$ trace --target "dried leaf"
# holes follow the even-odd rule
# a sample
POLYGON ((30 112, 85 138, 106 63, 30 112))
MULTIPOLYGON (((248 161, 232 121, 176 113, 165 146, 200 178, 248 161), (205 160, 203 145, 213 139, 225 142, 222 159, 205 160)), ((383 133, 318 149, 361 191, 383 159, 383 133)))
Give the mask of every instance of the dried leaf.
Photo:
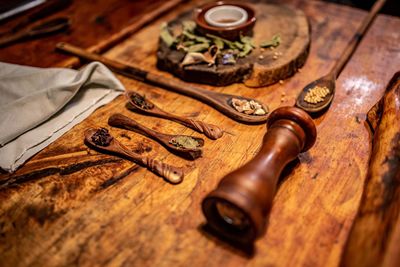
POLYGON ((276 47, 280 45, 281 41, 281 38, 279 34, 275 35, 274 35, 270 41, 266 41, 261 43, 260 46, 262 48, 276 47))
POLYGON ((207 50, 211 46, 207 43, 201 43, 199 44, 195 44, 188 47, 187 50, 189 52, 201 52, 207 50))
POLYGON ((243 44, 248 44, 252 46, 252 48, 255 48, 254 41, 253 43, 253 38, 252 38, 249 36, 244 36, 240 35, 240 39, 243 44))
POLYGON ((169 31, 167 23, 163 23, 161 26, 160 33, 160 37, 163 42, 169 47, 171 47, 177 41, 176 38, 173 37, 169 31))
POLYGON ((197 41, 195 42, 202 43, 208 43, 211 41, 206 38, 201 36, 198 36, 194 34, 187 31, 183 31, 183 34, 187 39, 197 41))
POLYGON ((183 21, 182 23, 183 31, 191 32, 195 32, 194 31, 196 27, 196 23, 193 21, 189 20, 187 21, 183 21))
POLYGON ((192 53, 187 53, 183 60, 181 64, 183 66, 196 64, 206 62, 206 60, 203 54, 198 52, 190 52, 192 53))
POLYGON ((253 50, 253 46, 252 48, 251 44, 247 43, 245 43, 243 48, 241 52, 238 55, 238 57, 244 57, 248 55, 253 50))

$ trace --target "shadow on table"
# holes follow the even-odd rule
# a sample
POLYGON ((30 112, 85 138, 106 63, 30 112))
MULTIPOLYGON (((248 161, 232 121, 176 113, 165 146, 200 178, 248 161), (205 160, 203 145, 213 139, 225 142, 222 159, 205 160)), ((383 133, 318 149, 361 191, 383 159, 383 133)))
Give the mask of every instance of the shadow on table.
POLYGON ((253 243, 241 243, 228 239, 220 234, 207 224, 203 224, 198 227, 199 232, 209 240, 219 246, 232 252, 233 253, 238 255, 249 259, 253 258, 253 257, 255 253, 255 248, 253 243))

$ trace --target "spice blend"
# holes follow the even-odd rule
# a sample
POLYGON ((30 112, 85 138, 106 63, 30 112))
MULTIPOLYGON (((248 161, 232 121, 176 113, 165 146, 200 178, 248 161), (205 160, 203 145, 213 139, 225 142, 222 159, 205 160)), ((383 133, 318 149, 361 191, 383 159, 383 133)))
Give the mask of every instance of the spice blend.
POLYGON ((105 128, 100 128, 95 132, 91 138, 92 142, 93 142, 97 145, 105 147, 110 145, 110 144, 113 139, 113 138, 109 133, 109 131, 105 128))

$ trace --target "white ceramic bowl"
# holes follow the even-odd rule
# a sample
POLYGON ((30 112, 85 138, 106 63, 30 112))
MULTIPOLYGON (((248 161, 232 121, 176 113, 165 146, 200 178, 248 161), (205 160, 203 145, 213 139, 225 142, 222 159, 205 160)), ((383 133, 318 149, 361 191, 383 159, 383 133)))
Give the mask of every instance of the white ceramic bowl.
POLYGON ((223 28, 234 27, 242 24, 246 22, 248 18, 247 11, 242 8, 237 6, 231 5, 221 5, 210 9, 205 13, 204 18, 207 23, 212 26, 223 28))

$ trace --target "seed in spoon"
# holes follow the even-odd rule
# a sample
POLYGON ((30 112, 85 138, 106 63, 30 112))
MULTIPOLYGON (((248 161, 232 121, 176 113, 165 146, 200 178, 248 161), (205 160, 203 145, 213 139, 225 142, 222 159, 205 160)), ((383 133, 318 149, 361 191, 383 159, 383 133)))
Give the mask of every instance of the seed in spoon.
POLYGON ((320 102, 323 102, 325 97, 329 94, 330 91, 328 87, 324 86, 323 87, 319 86, 316 86, 307 91, 306 95, 304 97, 304 101, 311 104, 316 104, 320 102))
POLYGON ((145 97, 141 95, 136 93, 132 93, 130 96, 131 100, 138 106, 142 108, 147 110, 150 109, 154 108, 154 106, 153 104, 146 101, 145 97))
POLYGON ((97 145, 105 147, 109 146, 113 138, 109 133, 109 131, 105 128, 100 128, 92 135, 91 139, 93 143, 94 142, 97 145))
POLYGON ((169 142, 171 144, 175 146, 176 147, 187 149, 196 149, 202 145, 196 140, 196 139, 189 136, 175 136, 177 137, 173 137, 169 142))

